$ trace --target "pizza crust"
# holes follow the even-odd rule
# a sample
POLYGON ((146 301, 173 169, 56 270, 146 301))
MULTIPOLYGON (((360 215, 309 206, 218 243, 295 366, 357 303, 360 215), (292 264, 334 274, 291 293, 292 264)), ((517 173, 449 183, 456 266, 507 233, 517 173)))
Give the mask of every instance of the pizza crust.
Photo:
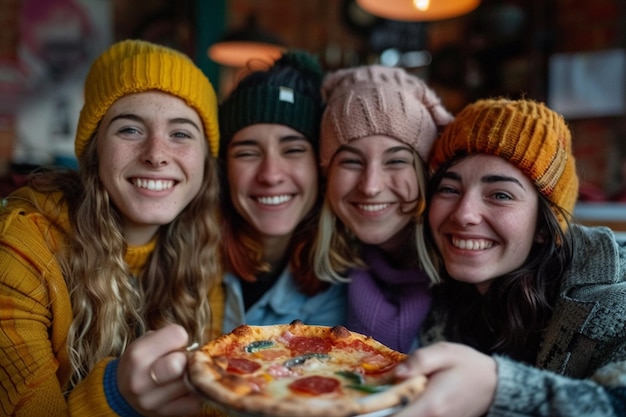
POLYGON ((245 345, 254 341, 278 338, 287 331, 297 336, 315 336, 330 339, 334 341, 346 341, 356 338, 368 344, 398 362, 402 361, 407 355, 395 351, 366 336, 351 332, 344 327, 307 326, 298 321, 285 325, 263 326, 241 326, 204 346, 191 354, 188 364, 188 380, 198 392, 212 402, 248 415, 263 417, 349 417, 409 403, 425 389, 426 377, 413 378, 394 384, 390 388, 383 392, 361 396, 353 396, 340 393, 316 396, 304 396, 294 395, 279 399, 256 393, 255 388, 245 377, 226 371, 226 364, 220 363, 220 359, 233 343, 245 345))

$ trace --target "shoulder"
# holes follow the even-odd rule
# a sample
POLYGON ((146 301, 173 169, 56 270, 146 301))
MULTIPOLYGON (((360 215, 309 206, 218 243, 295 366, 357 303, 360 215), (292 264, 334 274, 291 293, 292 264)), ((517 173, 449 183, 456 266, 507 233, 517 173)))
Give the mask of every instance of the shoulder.
MULTIPOLYGON (((573 230, 575 238, 575 250, 573 263, 563 277, 560 300, 555 310, 555 317, 560 317, 564 323, 577 323, 585 329, 581 331, 594 339, 623 338, 626 334, 626 305, 624 301, 626 297, 626 248, 622 243, 618 242, 610 229, 602 227, 589 227, 576 226, 573 230)), ((562 325, 570 329, 570 325, 562 325)))
POLYGON ((61 225, 66 229, 68 222, 68 214, 67 206, 63 200, 63 195, 61 192, 43 193, 37 191, 29 187, 22 187, 3 199, 0 209, 0 222, 6 227, 19 216, 30 217, 34 219, 46 219, 48 223, 53 223, 61 225))
POLYGON ((570 229, 574 244, 574 255, 572 263, 566 274, 566 280, 564 284, 569 287, 592 284, 605 284, 622 283, 626 281, 626 243, 618 241, 611 229, 604 227, 587 227, 579 225, 572 225, 570 229))
POLYGON ((47 193, 40 193, 28 187, 24 187, 17 190, 2 200, 2 205, 0 209, 0 228, 2 232, 2 240, 6 242, 14 239, 32 248, 28 241, 33 239, 37 241, 44 239, 47 245, 55 246, 62 243, 63 236, 69 233, 71 228, 69 224, 67 205, 63 202, 61 192, 47 193))

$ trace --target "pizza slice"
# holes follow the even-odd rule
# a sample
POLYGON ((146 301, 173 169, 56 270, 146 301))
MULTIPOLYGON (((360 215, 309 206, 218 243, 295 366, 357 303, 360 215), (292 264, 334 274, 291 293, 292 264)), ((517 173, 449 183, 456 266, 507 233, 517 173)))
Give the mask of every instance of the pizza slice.
POLYGON ((386 409, 405 404, 418 396, 425 389, 426 377, 399 381, 395 380, 392 371, 398 363, 405 359, 406 355, 391 349, 371 338, 351 331, 342 326, 331 327, 306 325, 299 321, 295 321, 290 324, 267 326, 255 326, 243 325, 205 345, 191 355, 188 367, 188 379, 195 389, 211 401, 228 409, 257 416, 288 417, 306 417, 310 416, 337 417, 354 416, 386 409))

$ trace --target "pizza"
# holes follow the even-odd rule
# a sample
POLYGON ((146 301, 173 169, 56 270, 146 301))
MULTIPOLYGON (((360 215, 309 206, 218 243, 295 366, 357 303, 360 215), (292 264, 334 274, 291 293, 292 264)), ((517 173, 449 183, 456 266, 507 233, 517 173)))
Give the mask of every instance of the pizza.
POLYGON ((195 390, 213 403, 226 409, 247 415, 279 417, 305 417, 309 416, 340 417, 354 416, 404 405, 418 396, 427 384, 424 376, 399 381, 394 378, 393 370, 397 364, 405 359, 406 355, 389 348, 372 338, 353 332, 342 326, 310 326, 297 320, 289 324, 262 326, 243 325, 205 345, 191 354, 188 363, 188 380, 195 390))

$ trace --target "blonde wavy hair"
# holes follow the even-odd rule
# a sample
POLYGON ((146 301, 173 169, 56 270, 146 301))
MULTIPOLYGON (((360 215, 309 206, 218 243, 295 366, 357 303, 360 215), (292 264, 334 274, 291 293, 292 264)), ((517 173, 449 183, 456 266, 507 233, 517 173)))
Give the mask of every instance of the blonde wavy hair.
MULTIPOLYGON (((352 268, 368 266, 360 257, 361 242, 357 238, 336 216, 332 210, 326 194, 320 216, 320 221, 314 247, 313 265, 315 273, 319 279, 330 282, 349 282, 348 271, 352 268)), ((424 219, 424 214, 426 206, 427 180, 428 175, 425 164, 417 152, 413 150, 414 156, 414 164, 420 195, 411 214, 414 226, 413 243, 409 249, 416 251, 418 266, 422 268, 430 278, 432 285, 440 282, 438 259, 432 245, 428 244, 425 236, 424 219)))
POLYGON ((62 189, 73 234, 68 235, 68 245, 57 257, 71 296, 73 319, 67 339, 67 347, 72 369, 71 386, 76 386, 103 358, 121 355, 129 344, 150 329, 157 329, 169 323, 178 323, 186 329, 191 339, 202 343, 209 339, 211 313, 208 297, 209 292, 221 279, 222 271, 219 252, 220 231, 218 217, 219 186, 215 159, 207 154, 202 185, 197 195, 175 220, 159 229, 156 247, 139 276, 133 278, 123 258, 127 248, 122 232, 120 213, 113 205, 98 176, 98 159, 95 136, 89 141, 79 160, 79 171, 63 173, 38 181, 38 188, 62 189))

